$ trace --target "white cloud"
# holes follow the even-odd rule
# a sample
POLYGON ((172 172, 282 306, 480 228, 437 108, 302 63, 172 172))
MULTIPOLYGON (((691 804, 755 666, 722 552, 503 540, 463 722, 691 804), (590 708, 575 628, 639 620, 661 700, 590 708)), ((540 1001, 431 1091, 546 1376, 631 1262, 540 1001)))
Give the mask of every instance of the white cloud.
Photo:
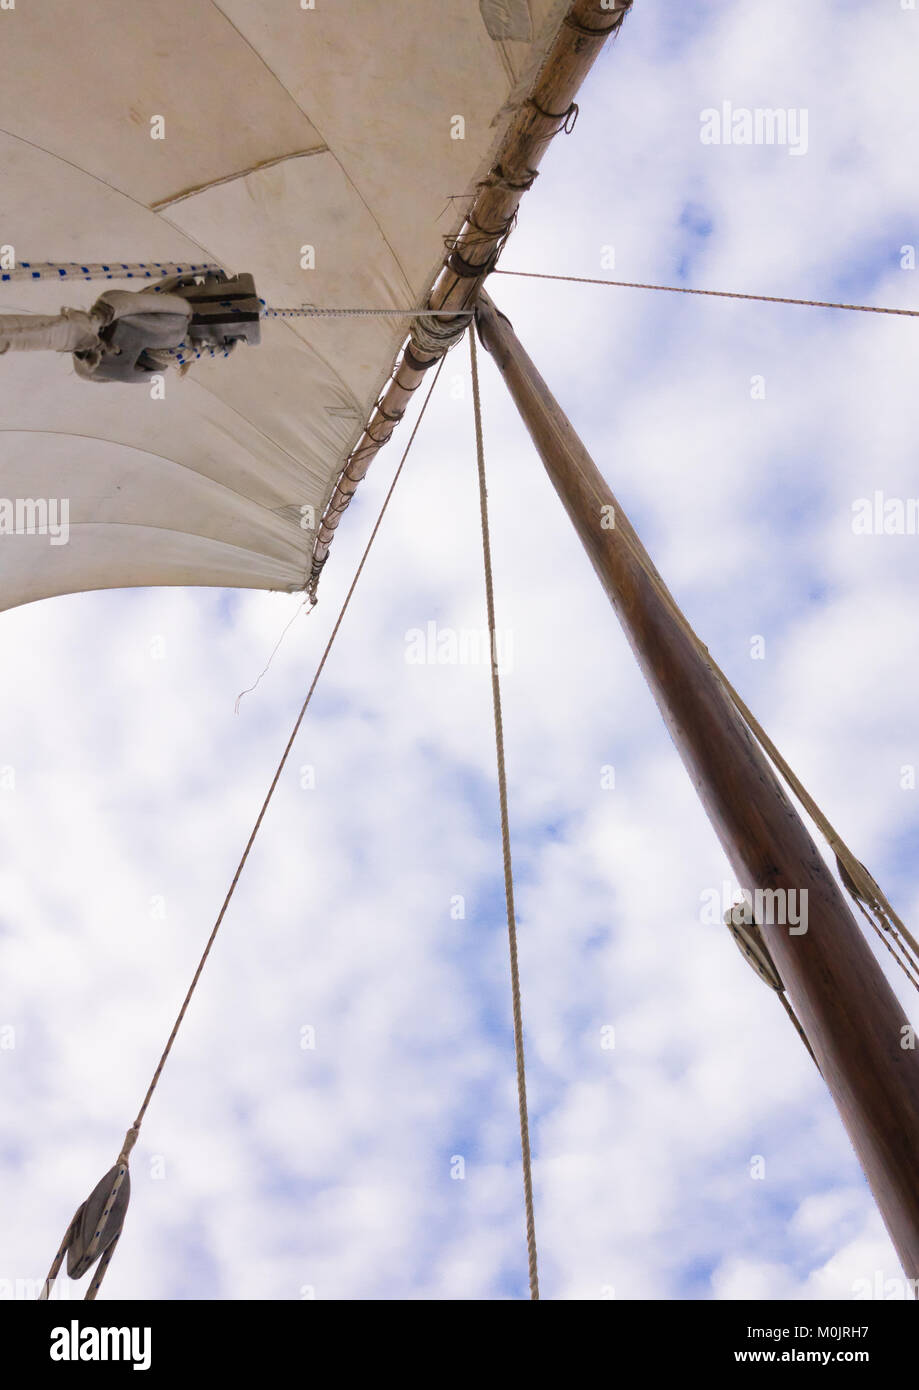
MULTIPOLYGON (((407 665, 404 633, 431 620, 460 629, 485 623, 469 392, 435 399, 142 1131, 128 1225, 105 1285, 106 1297, 453 1298, 524 1296, 526 1281, 490 702, 485 668, 407 665), (298 784, 305 763, 316 767, 315 791, 298 784), (465 1157, 465 1179, 450 1178, 452 1156, 465 1157)), ((699 923, 699 893, 731 877, 593 574, 486 359, 482 364, 499 625, 514 630, 515 665, 504 686, 543 1293, 548 1297, 846 1298, 865 1271, 895 1278, 898 1267, 829 1099, 783 1013, 721 930, 699 923), (616 790, 599 786, 604 764, 616 765, 616 790), (616 1027, 616 1049, 599 1046, 605 1024, 616 1027)), ((234 697, 256 677, 295 601, 275 596, 160 591, 64 598, 3 615, 0 763, 16 766, 16 791, 0 794, 5 857, 0 915, 0 1021, 15 1024, 17 1047, 5 1052, 1 1278, 42 1277, 73 1209, 113 1161, 170 1027, 407 434, 373 468, 336 540, 317 612, 293 626, 269 673, 233 716, 234 697)), ((912 610, 919 537, 854 538, 849 504, 875 487, 915 491, 916 396, 909 325, 898 320, 495 278, 492 285, 703 637, 845 835, 906 911, 919 905, 905 846, 916 831, 915 795, 899 790, 899 764, 919 760, 914 701, 919 665, 912 610), (766 661, 749 660, 751 635, 766 636, 766 661), (766 400, 750 399, 755 373, 766 376, 766 400)), ((896 252, 912 231, 913 190, 900 136, 916 117, 912 54, 919 19, 892 6, 866 26, 859 6, 719 3, 682 15, 644 0, 585 88, 577 132, 550 151, 504 259, 507 266, 671 283, 681 270, 699 286, 914 305, 916 276, 896 269, 896 252), (697 113, 720 100, 810 108, 810 152, 701 146, 697 113), (602 245, 616 244, 616 271, 600 270, 602 245)), ((449 366, 466 376, 464 345, 449 366)))

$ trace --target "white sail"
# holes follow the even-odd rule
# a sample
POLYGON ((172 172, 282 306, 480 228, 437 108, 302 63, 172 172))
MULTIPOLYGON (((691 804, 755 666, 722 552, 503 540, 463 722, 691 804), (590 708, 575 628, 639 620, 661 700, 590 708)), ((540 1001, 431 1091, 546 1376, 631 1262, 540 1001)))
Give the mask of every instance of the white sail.
MULTIPOLYGON (((315 10, 287 0, 155 0, 140 6, 117 0, 47 0, 2 14, 4 80, 0 86, 0 244, 19 261, 211 261, 252 275, 267 304, 392 308, 422 305, 477 182, 487 170, 517 104, 525 97, 568 8, 565 0, 387 0, 317 0, 315 10)), ((162 400, 142 385, 89 384, 76 377, 69 356, 7 352, 0 364, 0 609, 67 592, 136 585, 189 584, 297 590, 307 582, 316 523, 406 336, 407 319, 309 319, 264 320, 260 347, 239 346, 228 359, 198 361, 183 379, 170 372, 162 400), (67 539, 21 523, 45 504, 67 512, 67 539)), ((54 313, 65 303, 87 308, 106 285, 41 280, 0 284, 0 313, 54 313)))

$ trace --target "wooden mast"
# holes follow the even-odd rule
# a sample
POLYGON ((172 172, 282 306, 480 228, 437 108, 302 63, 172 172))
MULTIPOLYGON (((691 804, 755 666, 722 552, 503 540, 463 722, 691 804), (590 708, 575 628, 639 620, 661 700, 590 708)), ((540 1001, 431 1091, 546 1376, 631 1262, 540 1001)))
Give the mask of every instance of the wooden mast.
POLYGON ((919 1279, 919 1052, 909 1049, 909 1024, 834 879, 764 755, 717 678, 678 618, 640 541, 589 454, 523 348, 512 327, 483 290, 478 301, 477 321, 482 342, 492 355, 625 632, 682 759, 743 890, 770 894, 761 900, 774 908, 759 918, 763 935, 854 1147, 908 1278, 919 1279), (788 920, 806 902, 806 931, 794 935, 780 908, 788 902, 788 920))

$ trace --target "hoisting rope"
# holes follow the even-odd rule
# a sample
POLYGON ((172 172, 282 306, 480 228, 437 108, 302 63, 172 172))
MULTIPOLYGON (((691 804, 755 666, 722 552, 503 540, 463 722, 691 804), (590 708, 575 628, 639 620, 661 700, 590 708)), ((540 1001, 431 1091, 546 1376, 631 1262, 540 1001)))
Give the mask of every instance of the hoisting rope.
MULTIPOLYGON (((172 278, 178 275, 207 275, 221 272, 223 268, 213 263, 91 263, 21 262, 16 266, 0 272, 0 282, 33 282, 39 280, 117 280, 138 278, 151 280, 172 278)), ((261 300, 263 318, 315 317, 326 318, 361 317, 457 319, 472 317, 473 309, 390 308, 317 306, 309 304, 292 307, 274 307, 261 300)))
POLYGON ((919 310, 915 310, 823 301, 747 293, 700 289, 678 286, 643 283, 513 270, 498 268, 492 273, 519 277, 561 281, 606 286, 633 288, 715 297, 811 307, 816 307, 904 316, 919 317, 919 310))
POLYGON ((108 289, 88 311, 65 306, 58 315, 0 314, 0 356, 11 351, 49 351, 72 353, 76 375, 98 382, 148 382, 152 373, 176 368, 184 375, 193 361, 228 357, 240 340, 258 346, 260 320, 307 318, 335 319, 372 318, 418 321, 446 320, 449 331, 462 334, 473 311, 415 308, 321 306, 307 303, 296 306, 271 306, 257 295, 251 274, 230 277, 213 263, 153 263, 112 261, 93 263, 22 262, 1 272, 3 281, 129 280, 142 279, 152 282, 139 291, 108 289))
MULTIPOLYGON (((115 261, 106 263, 85 263, 25 262, 0 272, 0 282, 34 281, 42 279, 65 280, 131 279, 138 278, 153 280, 183 274, 205 274, 222 270, 216 263, 125 263, 115 261)), ((493 274, 605 286, 640 289, 742 300, 904 316, 919 317, 919 310, 746 293, 528 271, 517 271, 496 266, 493 274)), ((269 317, 343 317, 360 316, 454 318, 471 315, 472 310, 395 309, 363 308, 327 308, 309 305, 292 308, 280 308, 264 305, 264 316, 269 317)))
MULTIPOLYGON (((438 310, 426 308, 345 308, 309 305, 288 308, 267 306, 262 300, 262 318, 330 318, 377 317, 401 319, 444 319, 469 318, 474 314, 474 310, 438 310)), ((230 354, 206 347, 202 348, 185 343, 175 348, 158 350, 158 356, 165 361, 170 361, 180 368, 204 357, 224 357, 230 354)), ((3 319, 0 315, 0 332, 2 332, 3 319)))
POLYGON ((78 1279, 91 1265, 102 1249, 102 1257, 96 1276, 83 1298, 94 1301, 120 1236, 130 1192, 128 1161, 144 1118, 262 823, 375 540, 446 359, 442 359, 431 381, 428 391, 328 640, 220 910, 136 1118, 127 1135, 115 1166, 101 1181, 72 1218, 39 1296, 40 1300, 48 1299, 64 1258, 68 1253, 68 1275, 78 1279))
POLYGON ((506 778, 505 756, 497 646, 493 581, 481 408, 475 334, 473 330, 469 335, 486 596, 490 651, 497 768, 510 964, 514 1042, 523 1175, 526 1237, 530 1296, 533 1301, 539 1300, 538 1276, 523 1031, 506 778))
POLYGON ((52 262, 23 262, 17 265, 0 271, 0 282, 34 281, 44 279, 59 281, 70 280, 128 279, 139 278, 154 280, 178 275, 201 274, 220 271, 221 267, 213 263, 137 263, 125 263, 114 261, 108 263, 52 262))
POLYGON ((373 317, 453 319, 473 316, 474 310, 469 310, 418 308, 342 308, 307 305, 293 308, 277 308, 265 306, 263 312, 265 317, 373 317))

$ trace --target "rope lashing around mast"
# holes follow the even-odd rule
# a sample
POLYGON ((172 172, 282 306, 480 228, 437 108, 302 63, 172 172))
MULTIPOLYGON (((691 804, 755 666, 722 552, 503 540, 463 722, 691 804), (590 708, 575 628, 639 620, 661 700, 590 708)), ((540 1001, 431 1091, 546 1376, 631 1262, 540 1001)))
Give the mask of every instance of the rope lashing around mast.
POLYGON ((99 1268, 85 1295, 84 1300, 94 1300, 120 1237, 130 1193, 129 1156, 162 1073, 281 776, 385 515, 443 366, 443 358, 434 374, 425 398, 315 672, 278 765, 170 1034, 161 1055, 134 1123, 128 1131, 116 1163, 100 1182, 72 1218, 39 1296, 40 1300, 47 1300, 66 1254, 68 1258, 67 1273, 74 1278, 80 1278, 101 1254, 99 1268))
POLYGON ((492 273, 523 278, 531 278, 605 286, 642 289, 694 295, 781 304, 913 317, 919 317, 919 310, 813 300, 793 297, 774 296, 656 284, 514 270, 499 268, 492 273))
POLYGON ((529 1131, 523 1029, 507 793, 505 756, 500 686, 497 656, 497 641, 482 420, 475 332, 471 331, 469 335, 485 582, 489 640, 504 874, 512 997, 512 1009, 524 1190, 526 1235, 530 1296, 533 1301, 539 1300, 538 1274, 529 1131))

